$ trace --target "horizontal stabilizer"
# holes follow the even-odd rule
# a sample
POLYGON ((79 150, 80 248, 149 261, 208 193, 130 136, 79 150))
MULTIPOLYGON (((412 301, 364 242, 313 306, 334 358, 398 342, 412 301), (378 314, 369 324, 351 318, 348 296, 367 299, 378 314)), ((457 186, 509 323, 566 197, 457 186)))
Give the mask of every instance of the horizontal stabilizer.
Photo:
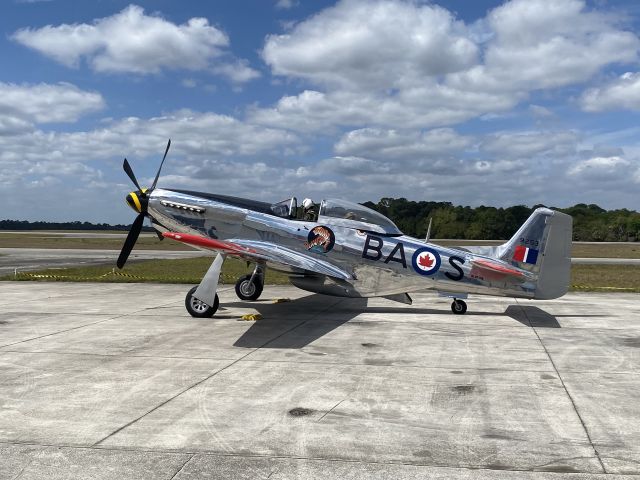
POLYGON ((508 276, 520 278, 527 276, 526 272, 500 263, 485 259, 477 259, 472 261, 472 265, 478 269, 482 270, 486 272, 491 272, 494 276, 499 275, 504 276, 508 276))

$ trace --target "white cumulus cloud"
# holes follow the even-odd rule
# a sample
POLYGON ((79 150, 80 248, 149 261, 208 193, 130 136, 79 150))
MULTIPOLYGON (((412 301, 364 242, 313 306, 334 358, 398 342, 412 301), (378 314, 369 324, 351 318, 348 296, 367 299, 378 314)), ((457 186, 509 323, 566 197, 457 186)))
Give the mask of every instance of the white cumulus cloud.
POLYGON ((85 114, 101 110, 106 106, 102 94, 82 90, 75 86, 67 83, 51 84, 42 83, 38 84, 16 84, 0 82, 0 130, 17 128, 22 129, 30 123, 74 122, 85 114))
MULTIPOLYGON (((23 28, 11 35, 14 40, 47 56, 58 62, 70 67, 77 67, 83 58, 95 72, 153 74, 168 69, 207 70, 215 61, 217 68, 223 68, 228 62, 224 58, 229 56, 225 49, 229 44, 229 38, 223 31, 210 24, 206 18, 194 17, 179 26, 156 15, 146 15, 142 7, 131 5, 114 15, 95 20, 92 24, 76 24, 48 25, 41 28, 23 28)), ((228 68, 235 73, 233 80, 243 82, 256 77, 254 72, 246 63, 232 62, 228 68)))
POLYGON ((239 60, 233 63, 226 63, 215 66, 212 70, 216 73, 227 77, 232 83, 241 84, 260 77, 261 75, 258 71, 250 67, 247 61, 239 60))
POLYGON ((386 160, 417 161, 449 156, 453 154, 461 154, 471 144, 471 139, 460 135, 450 128, 435 129, 427 132, 411 131, 386 130, 371 128, 366 128, 348 132, 339 140, 335 146, 336 153, 343 156, 348 155, 362 156, 368 158, 386 160))
POLYGON ((632 164, 630 160, 619 156, 611 156, 609 157, 595 157, 580 161, 574 164, 567 172, 570 176, 601 181, 611 180, 615 180, 629 175, 632 164))
POLYGON ((401 0, 343 0, 299 23, 283 34, 268 36, 262 54, 273 74, 302 81, 304 91, 283 97, 272 107, 254 108, 249 112, 253 120, 264 124, 304 131, 342 127, 358 128, 372 126, 395 128, 420 128, 453 125, 487 114, 499 114, 507 111, 528 98, 532 92, 585 83, 607 65, 637 62, 640 41, 635 33, 624 28, 615 16, 587 7, 584 0, 512 0, 490 11, 487 16, 472 24, 466 24, 444 8, 427 3, 401 0))
POLYGON ((595 112, 618 109, 633 110, 640 110, 640 73, 627 72, 615 80, 601 87, 588 89, 581 97, 580 102, 583 110, 590 112, 595 112))
POLYGON ((448 11, 435 5, 418 5, 412 2, 392 0, 362 1, 347 0, 325 10, 296 26, 291 33, 268 36, 262 55, 275 74, 305 78, 314 82, 351 88, 373 87, 378 88, 402 87, 407 81, 415 82, 424 77, 439 75, 464 69, 475 63, 478 50, 475 44, 468 38, 464 24, 456 21, 448 11))
POLYGON ((568 131, 520 131, 516 132, 503 132, 487 135, 480 145, 481 150, 490 154, 504 158, 530 158, 541 155, 560 157, 575 155, 579 138, 576 132, 568 131))
POLYGON ((277 160, 304 151, 304 147, 296 136, 287 131, 252 125, 232 117, 213 113, 180 110, 157 117, 147 118, 133 117, 104 121, 101 128, 86 131, 56 132, 32 128, 0 133, 0 201, 5 207, 5 215, 21 218, 46 218, 87 219, 103 221, 125 221, 130 213, 123 207, 119 212, 112 207, 124 205, 121 198, 132 188, 121 168, 123 156, 129 159, 141 184, 148 185, 152 182, 168 138, 172 138, 172 147, 159 184, 166 186, 200 187, 204 190, 239 194, 266 199, 279 197, 288 186, 301 184, 309 179, 297 177, 290 160, 281 162, 285 167, 277 165, 277 160), (28 192, 30 187, 38 191, 33 202, 12 202, 18 192, 28 192), (88 203, 78 203, 68 197, 84 198, 86 194, 88 203), (45 186, 66 186, 41 190, 45 186))

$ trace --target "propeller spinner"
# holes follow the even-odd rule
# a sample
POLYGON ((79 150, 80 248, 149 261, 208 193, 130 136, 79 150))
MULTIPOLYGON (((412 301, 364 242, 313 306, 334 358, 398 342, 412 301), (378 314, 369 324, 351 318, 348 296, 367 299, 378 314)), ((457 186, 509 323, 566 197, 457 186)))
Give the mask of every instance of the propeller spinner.
POLYGON ((124 243, 117 261, 118 268, 123 268, 137 240, 142 229, 145 216, 148 216, 148 207, 149 197, 157 184, 161 170, 169 150, 172 141, 169 138, 165 152, 153 183, 150 188, 141 188, 127 159, 124 159, 123 168, 126 173, 138 190, 130 193, 126 196, 126 201, 129 206, 139 214, 134 221, 124 243))

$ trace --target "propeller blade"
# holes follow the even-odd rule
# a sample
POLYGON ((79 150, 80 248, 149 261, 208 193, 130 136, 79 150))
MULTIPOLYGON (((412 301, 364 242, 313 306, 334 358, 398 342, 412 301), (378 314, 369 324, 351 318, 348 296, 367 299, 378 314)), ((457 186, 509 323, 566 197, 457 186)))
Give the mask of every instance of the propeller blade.
POLYGON ((141 187, 140 186, 127 159, 126 158, 124 159, 123 168, 124 170, 132 181, 139 191, 141 191, 141 187))
POLYGON ((167 145, 163 158, 154 181, 150 189, 151 190, 155 189, 155 188, 157 184, 162 167, 168 153, 171 144, 171 140, 169 138, 167 145))
POLYGON ((117 268, 122 269, 126 262, 135 244, 142 229, 144 219, 145 215, 141 212, 136 218, 130 230, 123 246, 121 252, 117 261, 117 268))

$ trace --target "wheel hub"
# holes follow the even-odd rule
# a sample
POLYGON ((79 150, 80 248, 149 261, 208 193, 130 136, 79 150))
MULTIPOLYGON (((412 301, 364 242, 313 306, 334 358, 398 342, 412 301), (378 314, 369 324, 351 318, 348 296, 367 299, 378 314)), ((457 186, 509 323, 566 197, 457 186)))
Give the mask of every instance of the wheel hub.
POLYGON ((240 289, 242 293, 246 296, 252 296, 255 291, 255 284, 248 281, 244 281, 240 286, 240 289))
POLYGON ((209 307, 208 305, 194 297, 192 297, 191 300, 191 305, 194 310, 199 312, 203 312, 207 310, 209 307))

